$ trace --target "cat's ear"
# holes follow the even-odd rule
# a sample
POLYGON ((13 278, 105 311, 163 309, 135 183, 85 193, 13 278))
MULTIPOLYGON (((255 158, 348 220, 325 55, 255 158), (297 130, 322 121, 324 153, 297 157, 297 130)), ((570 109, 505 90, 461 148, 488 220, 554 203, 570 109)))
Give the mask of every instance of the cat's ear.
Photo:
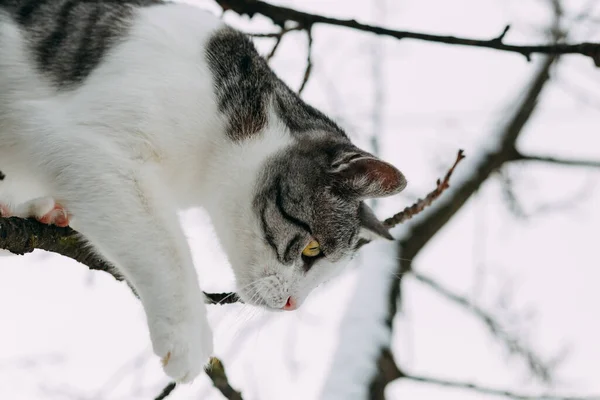
POLYGON ((361 240, 367 243, 376 239, 383 238, 393 240, 393 238, 389 232, 388 228, 377 218, 372 209, 363 202, 361 202, 359 207, 360 235, 361 240))
POLYGON ((399 193, 406 187, 407 182, 404 176, 400 171, 390 164, 379 159, 369 154, 361 153, 346 153, 340 160, 332 165, 334 174, 336 174, 342 184, 354 194, 362 199, 385 197, 399 193))

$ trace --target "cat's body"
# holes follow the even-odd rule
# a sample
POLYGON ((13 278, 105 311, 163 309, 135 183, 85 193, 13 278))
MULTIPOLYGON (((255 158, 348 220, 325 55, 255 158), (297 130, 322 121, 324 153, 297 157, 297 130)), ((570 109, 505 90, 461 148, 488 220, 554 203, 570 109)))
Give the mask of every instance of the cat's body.
POLYGON ((246 37, 226 26, 217 17, 191 6, 150 0, 0 0, 0 169, 6 177, 0 182, 0 202, 5 214, 41 217, 59 203, 72 217, 71 226, 82 233, 102 256, 113 263, 135 288, 144 305, 155 353, 164 359, 166 373, 183 382, 196 377, 213 348, 202 297, 188 247, 177 218, 177 210, 200 205, 207 210, 236 275, 238 291, 244 301, 274 309, 292 309, 300 305, 311 290, 333 274, 353 255, 366 230, 389 236, 364 205, 363 198, 395 194, 406 185, 399 171, 353 146, 340 128, 322 114, 304 103, 274 75, 246 37), (318 240, 320 256, 310 259, 301 254, 311 240, 318 240))

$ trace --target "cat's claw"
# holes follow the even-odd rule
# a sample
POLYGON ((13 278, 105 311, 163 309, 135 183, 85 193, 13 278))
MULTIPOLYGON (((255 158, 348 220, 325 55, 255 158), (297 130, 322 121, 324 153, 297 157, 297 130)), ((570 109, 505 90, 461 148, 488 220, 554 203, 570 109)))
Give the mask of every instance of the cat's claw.
POLYGON ((70 225, 72 217, 64 208, 63 206, 57 203, 51 197, 41 197, 18 205, 12 209, 6 205, 0 203, 0 216, 5 217, 35 218, 40 222, 46 224, 52 224, 61 227, 65 227, 70 225))
POLYGON ((196 317, 176 323, 169 321, 163 321, 151 324, 150 328, 154 352, 161 358, 164 371, 170 377, 179 383, 188 383, 193 381, 202 371, 213 351, 213 341, 212 332, 204 314, 200 314, 196 317))
POLYGON ((53 209, 40 217, 36 217, 39 222, 46 224, 52 224, 60 227, 64 227, 69 226, 70 222, 70 217, 67 212, 60 204, 56 203, 53 209))

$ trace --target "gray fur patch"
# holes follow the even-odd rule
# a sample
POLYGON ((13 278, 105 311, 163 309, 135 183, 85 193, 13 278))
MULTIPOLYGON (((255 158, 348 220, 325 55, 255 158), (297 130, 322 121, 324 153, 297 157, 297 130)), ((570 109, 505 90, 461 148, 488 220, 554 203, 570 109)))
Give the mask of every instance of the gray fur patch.
POLYGON ((339 185, 335 176, 330 173, 332 163, 343 153, 357 150, 346 138, 315 140, 308 137, 280 153, 268 162, 260 179, 254 202, 254 210, 261 222, 266 241, 273 249, 281 263, 290 263, 298 254, 297 237, 313 237, 319 242, 325 256, 334 260, 353 250, 359 238, 358 233, 361 227, 359 215, 360 199, 354 196, 339 185), (296 256, 290 258, 289 253, 296 256))
POLYGON ((220 111, 227 116, 229 122, 227 132, 230 138, 237 140, 249 137, 259 132, 267 123, 268 107, 272 104, 278 116, 288 127, 293 134, 318 131, 345 137, 343 130, 321 112, 307 104, 282 81, 274 73, 257 51, 253 43, 246 35, 226 26, 214 34, 207 45, 206 57, 214 79, 214 88, 218 101, 220 111))
POLYGON ((164 4, 162 0, 0 0, 0 7, 6 9, 22 28, 34 57, 37 69, 46 76, 60 89, 72 88, 83 82, 102 61, 105 55, 120 39, 126 35, 132 23, 132 18, 136 7, 146 7, 164 4))

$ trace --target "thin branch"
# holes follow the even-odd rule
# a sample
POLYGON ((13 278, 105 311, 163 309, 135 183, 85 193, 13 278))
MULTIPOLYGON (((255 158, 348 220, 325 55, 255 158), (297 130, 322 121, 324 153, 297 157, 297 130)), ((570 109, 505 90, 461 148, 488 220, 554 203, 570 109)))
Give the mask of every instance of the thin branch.
MULTIPOLYGON (((105 261, 94 252, 91 246, 87 245, 81 234, 68 227, 59 227, 52 225, 43 224, 33 219, 25 219, 14 217, 4 218, 0 217, 0 249, 4 249, 18 255, 22 255, 33 252, 36 248, 59 254, 75 260, 85 265, 92 270, 104 271, 119 281, 124 281, 123 276, 109 263, 105 261)), ((238 296, 234 293, 208 293, 204 292, 206 304, 230 304, 240 301, 238 296)))
POLYGON ((449 180, 455 169, 460 161, 465 158, 463 150, 459 150, 455 161, 442 180, 438 179, 436 183, 436 188, 425 197, 425 199, 419 199, 411 206, 406 208, 400 212, 387 219, 383 222, 386 227, 391 228, 410 219, 417 214, 423 211, 426 207, 431 205, 445 190, 449 188, 449 180))
POLYGON ((526 155, 516 152, 515 153, 510 161, 531 161, 548 163, 566 166, 585 167, 600 168, 600 161, 591 160, 573 159, 558 158, 546 156, 526 155))
POLYGON ((465 297, 455 293, 430 277, 429 277, 412 269, 411 273, 418 281, 424 284, 448 300, 464 308, 484 323, 491 335, 499 339, 508 349, 511 353, 519 355, 525 359, 531 371, 543 380, 547 381, 551 380, 553 363, 544 360, 520 341, 517 337, 510 335, 495 318, 491 313, 473 303, 465 297))
POLYGON ((306 67, 302 83, 298 91, 301 95, 309 79, 313 68, 312 53, 313 41, 312 30, 311 26, 306 29, 308 43, 307 46, 307 54, 306 67))
POLYGON ((243 400, 240 392, 238 392, 229 384, 228 380, 223 363, 216 357, 212 357, 209 364, 205 369, 205 371, 212 381, 214 386, 222 393, 224 397, 230 400, 243 400))
POLYGON ((167 398, 176 387, 176 383, 174 382, 172 382, 167 385, 155 399, 156 400, 163 400, 167 398))
MULTIPOLYGON (((432 385, 440 386, 459 389, 464 389, 483 394, 505 397, 520 400, 600 400, 600 396, 568 396, 546 395, 533 395, 525 394, 503 389, 497 389, 473 383, 449 380, 411 374, 406 373, 398 367, 389 348, 383 349, 377 362, 379 371, 378 377, 385 376, 387 382, 399 379, 405 379, 432 385)), ((384 398, 383 392, 378 397, 374 397, 371 391, 371 398, 384 398)), ((374 390, 372 385, 371 390, 374 390)))
MULTIPOLYGON (((404 275, 411 270, 412 261, 425 246, 446 224, 462 207, 488 178, 491 174, 500 168, 514 157, 516 142, 535 109, 540 95, 549 79, 549 72, 557 57, 549 55, 535 74, 530 84, 515 106, 514 112, 498 133, 498 146, 493 150, 483 154, 471 174, 455 186, 450 196, 446 197, 440 204, 422 217, 410 224, 404 237, 399 240, 398 246, 400 259, 397 273, 390 282, 389 291, 388 314, 386 320, 387 326, 391 328, 394 317, 397 311, 401 293, 401 283, 404 275)), ((383 394, 386 386, 390 381, 378 376, 373 376, 371 386, 378 386, 378 390, 370 392, 376 394, 369 399, 376 400, 384 399, 383 394)), ((380 357, 384 356, 385 348, 382 347, 380 357)))
POLYGON ((415 375, 404 375, 402 378, 414 381, 433 385, 473 391, 478 393, 509 398, 519 400, 600 400, 600 396, 568 396, 546 395, 529 395, 508 390, 492 388, 473 383, 448 380, 431 377, 415 375))
POLYGON ((495 37, 487 40, 452 36, 430 34, 410 31, 394 30, 379 26, 364 24, 354 20, 339 19, 316 14, 308 13, 285 7, 273 5, 264 1, 248 0, 214 0, 225 10, 231 10, 241 15, 247 14, 251 17, 257 14, 270 18, 276 25, 285 26, 286 21, 295 21, 301 26, 311 26, 315 24, 324 24, 345 27, 361 31, 370 32, 375 34, 389 36, 399 39, 409 39, 448 44, 492 49, 524 55, 527 60, 531 60, 531 55, 535 53, 556 55, 563 54, 579 54, 590 57, 594 62, 596 66, 600 66, 600 43, 587 42, 574 44, 559 43, 553 44, 529 45, 514 45, 503 43, 510 26, 505 27, 502 33, 495 37))
MULTIPOLYGON (((516 106, 513 114, 500 129, 498 133, 498 148, 483 155, 480 161, 470 176, 455 187, 451 195, 444 200, 443 204, 410 225, 410 233, 399 243, 403 252, 402 259, 409 260, 414 259, 417 254, 428 242, 461 208, 489 176, 515 157, 515 146, 516 142, 537 106, 538 99, 549 79, 549 71, 557 57, 549 56, 537 71, 530 84, 516 106)), ((404 261, 402 269, 398 275, 400 280, 405 270, 410 269, 410 261, 404 261)), ((398 281, 391 284, 396 285, 398 281)))
POLYGON ((284 36, 288 33, 293 31, 304 30, 305 28, 298 25, 293 27, 281 29, 279 32, 267 33, 248 33, 249 36, 257 38, 275 38, 276 40, 274 45, 270 53, 265 57, 267 61, 270 61, 274 56, 281 43, 284 36))

